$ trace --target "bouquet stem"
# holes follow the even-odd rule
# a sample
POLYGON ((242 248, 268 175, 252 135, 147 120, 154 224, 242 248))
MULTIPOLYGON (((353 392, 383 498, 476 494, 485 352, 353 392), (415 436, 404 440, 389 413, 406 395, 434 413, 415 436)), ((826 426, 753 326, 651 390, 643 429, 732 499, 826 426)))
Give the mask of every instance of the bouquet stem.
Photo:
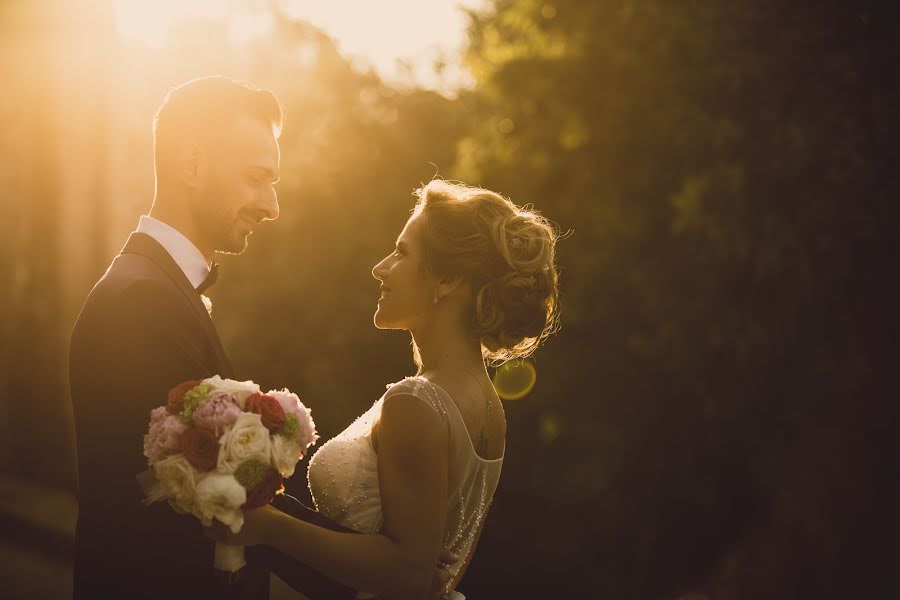
POLYGON ((242 568, 246 563, 244 556, 244 547, 226 544, 218 542, 215 545, 214 564, 217 569, 229 572, 235 572, 242 568))

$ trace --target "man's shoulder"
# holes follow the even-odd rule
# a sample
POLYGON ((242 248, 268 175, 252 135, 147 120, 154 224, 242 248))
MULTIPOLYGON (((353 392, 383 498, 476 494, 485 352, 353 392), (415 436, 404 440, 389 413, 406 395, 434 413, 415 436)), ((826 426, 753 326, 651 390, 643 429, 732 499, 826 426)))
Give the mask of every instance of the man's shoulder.
POLYGON ((125 297, 133 295, 137 292, 149 292, 176 297, 180 293, 177 286, 165 272, 150 258, 137 254, 121 254, 116 257, 88 295, 89 300, 93 297, 117 301, 125 297))
POLYGON ((88 294, 78 318, 79 323, 113 320, 117 315, 137 316, 134 311, 151 311, 155 313, 177 310, 190 311, 190 307, 177 285, 149 258, 136 254, 121 254, 114 259, 107 270, 88 294))

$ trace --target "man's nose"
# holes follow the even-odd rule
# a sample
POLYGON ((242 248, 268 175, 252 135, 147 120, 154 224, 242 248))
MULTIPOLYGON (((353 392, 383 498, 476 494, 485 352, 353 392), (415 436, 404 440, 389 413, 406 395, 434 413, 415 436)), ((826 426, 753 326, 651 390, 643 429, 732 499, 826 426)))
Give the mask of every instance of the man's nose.
POLYGON ((264 216, 264 220, 276 220, 280 214, 280 209, 276 194, 272 192, 271 196, 262 201, 258 207, 264 216))

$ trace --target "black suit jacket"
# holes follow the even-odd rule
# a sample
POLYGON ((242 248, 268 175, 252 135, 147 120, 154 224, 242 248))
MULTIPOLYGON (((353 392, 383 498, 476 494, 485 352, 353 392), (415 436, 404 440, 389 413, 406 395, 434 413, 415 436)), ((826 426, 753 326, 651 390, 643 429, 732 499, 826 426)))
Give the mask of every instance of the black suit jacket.
MULTIPOLYGON (((268 565, 299 589, 308 584, 310 598, 354 597, 352 591, 268 548, 247 553, 251 564, 239 583, 226 587, 213 578, 213 542, 203 537, 200 523, 192 516, 178 515, 164 502, 145 507, 135 476, 147 468, 141 442, 148 427, 150 410, 165 403, 168 391, 180 382, 218 375, 232 379, 235 374, 199 295, 167 251, 151 237, 136 231, 88 296, 73 330, 70 349, 70 386, 76 429, 79 513, 76 531, 73 594, 76 599, 116 598, 241 598, 266 599, 269 593, 268 565)), ((279 507, 302 518, 308 509, 283 503, 279 507)))

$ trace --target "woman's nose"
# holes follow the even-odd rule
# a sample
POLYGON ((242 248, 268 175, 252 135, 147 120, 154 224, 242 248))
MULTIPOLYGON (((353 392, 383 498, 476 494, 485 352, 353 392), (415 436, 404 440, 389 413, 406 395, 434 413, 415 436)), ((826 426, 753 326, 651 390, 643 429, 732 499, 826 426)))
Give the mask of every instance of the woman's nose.
POLYGON ((384 259, 373 267, 372 272, 373 277, 378 280, 383 282, 386 274, 385 263, 387 259, 384 259))

